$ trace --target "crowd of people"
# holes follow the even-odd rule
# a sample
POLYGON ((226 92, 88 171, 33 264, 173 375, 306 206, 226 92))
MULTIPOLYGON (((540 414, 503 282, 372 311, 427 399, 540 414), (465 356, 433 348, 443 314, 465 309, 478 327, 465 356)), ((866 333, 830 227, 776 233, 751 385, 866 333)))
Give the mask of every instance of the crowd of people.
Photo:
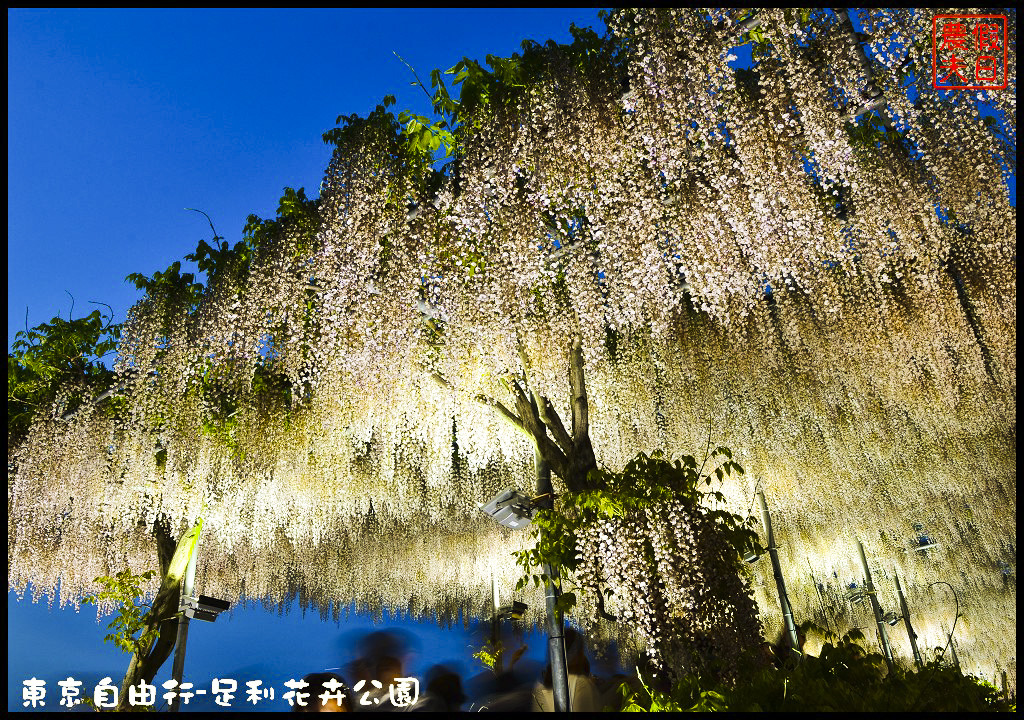
MULTIPOLYGON (((461 676, 449 665, 437 664, 427 669, 422 686, 411 687, 412 679, 404 677, 409 645, 400 633, 378 630, 359 639, 359 656, 344 668, 307 674, 301 681, 306 684, 289 699, 295 712, 458 712, 462 711, 505 712, 554 711, 554 696, 551 665, 541 669, 538 664, 522 660, 527 648, 521 641, 519 647, 491 669, 467 679, 466 684, 473 697, 471 701, 461 676)), ((566 629, 565 640, 569 693, 572 711, 593 712, 617 705, 619 684, 630 679, 623 675, 612 675, 602 678, 592 675, 583 636, 572 627, 566 629)))

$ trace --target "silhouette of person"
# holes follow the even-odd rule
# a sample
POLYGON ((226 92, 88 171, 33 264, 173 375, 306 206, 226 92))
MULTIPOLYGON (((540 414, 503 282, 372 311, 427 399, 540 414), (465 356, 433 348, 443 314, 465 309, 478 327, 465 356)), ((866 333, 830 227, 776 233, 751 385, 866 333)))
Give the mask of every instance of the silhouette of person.
MULTIPOLYGON (((583 639, 579 632, 570 627, 565 631, 566 656, 570 704, 570 710, 574 712, 596 712, 602 710, 604 704, 599 689, 590 674, 590 665, 585 655, 583 639)), ((541 681, 533 689, 533 711, 554 712, 554 698, 551 666, 549 661, 541 681)))

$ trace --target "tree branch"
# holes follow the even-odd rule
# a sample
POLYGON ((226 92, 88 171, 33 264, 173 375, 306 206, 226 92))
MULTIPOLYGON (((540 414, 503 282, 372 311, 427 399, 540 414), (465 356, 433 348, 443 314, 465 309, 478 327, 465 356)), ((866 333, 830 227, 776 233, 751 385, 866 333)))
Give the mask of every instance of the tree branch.
POLYGON ((551 403, 547 398, 538 395, 539 401, 539 417, 551 432, 555 441, 565 453, 571 453, 573 446, 573 442, 572 438, 566 430, 559 416, 551 403))
MULTIPOLYGON (((516 333, 517 349, 520 359, 527 389, 531 391, 533 409, 538 418, 551 430, 555 440, 566 454, 571 453, 572 443, 560 420, 548 401, 539 392, 530 381, 532 373, 531 364, 525 350, 519 330, 517 328, 516 333)), ((520 391, 517 384, 516 389, 520 391)))
POLYGON ((709 424, 708 437, 706 451, 705 456, 697 475, 698 481, 701 476, 704 467, 707 461, 710 456, 710 452, 711 432, 712 428, 713 416, 709 417, 709 424))
POLYGON ((491 406, 496 410, 511 423, 520 430, 526 432, 526 430, 522 420, 500 402, 487 396, 481 394, 474 397, 475 400, 483 404, 491 406))
POLYGON ((576 442, 588 434, 589 416, 589 410, 586 392, 584 374, 582 352, 582 338, 577 334, 573 339, 573 344, 570 354, 570 384, 572 395, 572 435, 576 442))
MULTIPOLYGON (((525 428, 523 421, 504 405, 501 402, 483 394, 479 394, 472 397, 475 401, 493 408, 509 422, 517 428, 532 437, 531 433, 525 428)), ((436 382, 443 387, 453 392, 458 391, 455 387, 437 372, 429 369, 423 365, 419 366, 436 382)))
POLYGON ((600 616, 607 620, 614 622, 618 620, 617 616, 612 615, 606 611, 604 596, 599 586, 596 588, 597 602, 597 609, 600 616))
POLYGON ((568 455, 561 450, 547 435, 545 424, 541 421, 539 409, 532 396, 528 394, 513 381, 512 386, 515 390, 515 398, 516 408, 519 412, 525 429, 531 436, 545 460, 556 474, 564 478, 568 468, 568 455))
POLYGON ((175 645, 178 622, 177 614, 180 598, 180 583, 167 583, 168 573, 177 544, 171 534, 169 520, 161 514, 154 523, 153 530, 157 546, 157 553, 162 579, 161 586, 146 616, 145 627, 122 684, 117 709, 123 711, 130 710, 128 688, 142 679, 151 684, 157 672, 170 655, 175 645))

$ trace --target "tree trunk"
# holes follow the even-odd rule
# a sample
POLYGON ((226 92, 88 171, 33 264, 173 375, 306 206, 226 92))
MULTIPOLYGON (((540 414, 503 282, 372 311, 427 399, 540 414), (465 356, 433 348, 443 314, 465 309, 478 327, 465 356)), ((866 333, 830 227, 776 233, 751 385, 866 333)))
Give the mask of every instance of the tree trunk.
POLYGON ((155 627, 157 632, 156 642, 150 641, 134 653, 120 690, 117 711, 127 711, 133 709, 129 702, 129 687, 143 681, 151 685, 157 672, 170 655, 175 645, 178 622, 177 615, 180 597, 180 582, 173 582, 169 575, 170 566, 177 544, 170 532, 169 524, 165 516, 161 516, 154 524, 153 532, 156 539, 162 582, 148 615, 143 638, 155 627))
MULTIPOLYGON (((597 467, 596 459, 589 435, 589 406, 587 400, 581 342, 579 335, 574 339, 570 354, 569 380, 571 392, 571 435, 567 430, 550 401, 536 392, 513 383, 512 388, 518 417, 499 404, 491 401, 503 415, 532 438, 539 453, 552 472, 561 478, 570 492, 579 492, 589 487, 588 473, 597 467)), ((520 346, 524 372, 529 373, 529 362, 520 346)))

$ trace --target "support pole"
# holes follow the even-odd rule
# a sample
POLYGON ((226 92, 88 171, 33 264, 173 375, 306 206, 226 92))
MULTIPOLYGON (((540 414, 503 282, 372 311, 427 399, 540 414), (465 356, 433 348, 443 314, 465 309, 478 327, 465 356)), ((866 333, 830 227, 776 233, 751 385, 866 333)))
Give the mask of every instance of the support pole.
POLYGON ((791 608, 786 591, 773 533, 770 514, 767 507, 763 492, 757 492, 760 502, 765 535, 768 544, 767 548, 769 553, 786 630, 793 653, 799 658, 801 654, 798 636, 791 608))
POLYGON ((491 573, 492 607, 492 618, 491 639, 492 647, 495 651, 495 660, 494 671, 496 675, 501 673, 502 669, 502 658, 503 652, 498 650, 500 638, 499 600, 495 574, 492 566, 491 573))
MULTIPOLYGON (((809 573, 815 588, 816 592, 826 625, 827 631, 832 632, 831 627, 826 609, 824 605, 823 597, 815 576, 814 576, 812 569, 809 573)), ((810 569, 809 557, 807 560, 810 569)))
POLYGON ((910 642, 915 663, 919 669, 923 668, 923 660, 916 641, 917 636, 912 627, 908 606, 895 567, 894 568, 894 575, 901 611, 910 642))
MULTIPOLYGON (((564 640, 564 624, 562 612, 556 609, 556 603, 559 592, 555 584, 558 579, 556 570, 545 564, 544 573, 549 577, 545 584, 545 591, 548 633, 549 659, 552 671, 552 683, 554 706, 555 712, 567 712, 571 710, 568 686, 568 676, 564 640)), ((537 479, 537 496, 546 496, 541 505, 548 509, 553 508, 551 473, 550 467, 544 460, 538 447, 535 444, 535 468, 537 479)))
POLYGON ((172 677, 176 682, 176 694, 169 705, 169 712, 180 712, 180 686, 182 682, 185 657, 185 652, 190 618, 185 614, 186 598, 193 596, 196 559, 198 552, 199 537, 197 538, 191 553, 182 582, 179 604, 179 617, 174 658, 172 668, 172 677))
POLYGON ((889 644, 888 637, 885 629, 885 625, 875 591, 862 543, 858 539, 857 543, 865 577, 866 587, 876 621, 880 641, 883 651, 884 657, 890 672, 894 670, 894 663, 891 648, 889 644))

